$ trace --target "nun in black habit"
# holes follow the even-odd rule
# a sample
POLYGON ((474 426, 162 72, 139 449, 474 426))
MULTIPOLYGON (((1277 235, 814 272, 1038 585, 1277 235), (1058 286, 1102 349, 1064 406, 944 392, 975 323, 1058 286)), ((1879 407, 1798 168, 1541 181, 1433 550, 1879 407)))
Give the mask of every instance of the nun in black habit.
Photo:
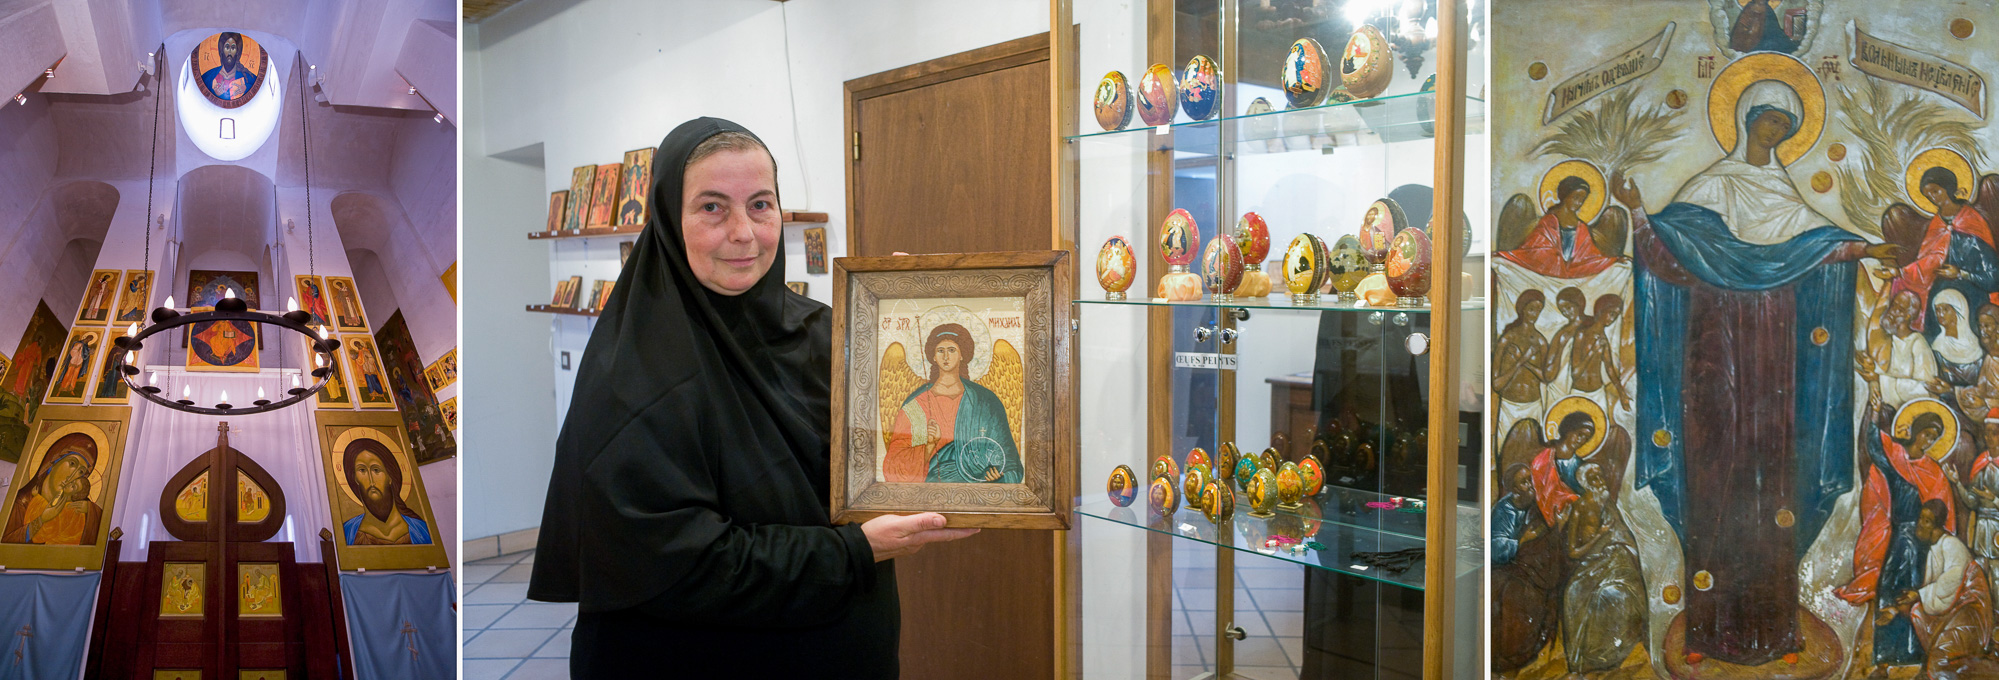
POLYGON ((898 672, 899 608, 891 559, 933 541, 962 538, 977 529, 945 529, 943 516, 929 513, 834 526, 829 516, 830 309, 785 287, 774 158, 757 137, 730 121, 704 117, 680 125, 665 138, 655 156, 650 201, 653 211, 588 342, 557 448, 528 598, 580 604, 570 655, 573 678, 669 677, 894 678, 898 672))

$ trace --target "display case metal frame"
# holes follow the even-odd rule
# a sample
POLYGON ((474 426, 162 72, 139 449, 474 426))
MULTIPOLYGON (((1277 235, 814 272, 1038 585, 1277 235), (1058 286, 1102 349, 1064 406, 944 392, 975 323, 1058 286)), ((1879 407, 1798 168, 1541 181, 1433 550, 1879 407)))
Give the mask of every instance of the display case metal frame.
MULTIPOLYGON (((1053 241, 1075 252, 1079 281, 1086 261, 1078 240, 1080 159, 1075 143, 1082 104, 1075 0, 1050 0, 1052 153, 1051 160, 1053 241)), ((1432 216, 1463 215, 1466 105, 1467 15, 1463 0, 1437 0, 1436 84, 1432 216)), ((1458 502, 1459 344, 1465 331, 1459 313, 1430 313, 1427 478, 1427 499, 1431 509, 1454 509, 1458 502)), ((1425 680, 1453 679, 1457 623, 1457 511, 1427 511, 1422 675, 1425 680)), ((1057 533, 1056 677, 1082 677, 1081 538, 1078 531, 1057 533)), ((1172 537, 1154 532, 1147 536, 1146 678, 1168 678, 1171 666, 1171 623, 1163 610, 1171 611, 1172 537)), ((1146 239, 1135 245, 1147 249, 1149 277, 1136 285, 1155 287, 1166 266, 1156 248, 1160 225, 1173 207, 1173 155, 1170 144, 1147 154, 1146 239)), ((1215 671, 1206 677, 1231 678, 1234 668, 1234 550, 1216 548, 1215 671)), ((1428 299, 1432 310, 1459 310, 1464 296, 1460 275, 1465 254, 1459 238, 1433 238, 1432 269, 1446 274, 1434 276, 1428 299)), ((1146 56, 1149 63, 1174 63, 1174 0, 1146 0, 1146 56)), ((1221 112, 1237 111, 1237 2, 1220 2, 1220 50, 1223 76, 1221 112)), ((1146 311, 1147 361, 1150 366, 1172 365, 1172 308, 1161 306, 1146 311)), ((1163 422, 1174 410, 1169 373, 1151 370, 1147 379, 1147 420, 1163 422)), ((1235 382, 1233 371, 1220 375, 1220 429, 1224 439, 1233 439, 1235 382)), ((1235 214, 1232 189, 1234 154, 1225 152, 1216 159, 1221 214, 1235 214)), ((1171 440, 1165 428, 1147 427, 1147 459, 1171 454, 1171 440)), ((1220 125, 1221 149, 1232 148, 1236 125, 1220 125)), ((1234 328, 1234 314, 1221 314, 1223 328, 1234 328)), ((1435 233, 1456 234, 1458 225, 1444 225, 1435 233)))

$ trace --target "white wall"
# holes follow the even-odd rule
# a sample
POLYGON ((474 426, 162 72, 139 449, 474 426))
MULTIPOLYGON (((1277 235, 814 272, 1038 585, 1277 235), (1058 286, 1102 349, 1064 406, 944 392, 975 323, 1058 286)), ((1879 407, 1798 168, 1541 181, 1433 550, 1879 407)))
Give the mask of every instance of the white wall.
MULTIPOLYGON (((732 119, 760 135, 776 156, 784 208, 828 212, 828 257, 845 255, 843 83, 850 79, 1047 31, 1047 4, 1034 0, 975 2, 768 0, 588 0, 525 3, 467 29, 463 101, 466 109, 465 267, 468 335, 477 338, 464 358, 467 379, 488 386, 463 415, 482 463, 466 469, 466 536, 474 538, 537 526, 555 439, 592 320, 525 313, 521 305, 548 302, 556 281, 578 274, 586 281, 616 278, 616 240, 528 242, 523 234, 543 228, 549 191, 566 189, 575 166, 620 161, 624 151, 655 145, 680 122, 703 115, 732 119), (545 170, 489 157, 538 145, 545 170), (561 351, 571 352, 571 371, 559 369, 561 351)), ((784 231, 789 279, 809 282, 812 297, 830 299, 831 277, 806 275, 800 226, 784 231)))

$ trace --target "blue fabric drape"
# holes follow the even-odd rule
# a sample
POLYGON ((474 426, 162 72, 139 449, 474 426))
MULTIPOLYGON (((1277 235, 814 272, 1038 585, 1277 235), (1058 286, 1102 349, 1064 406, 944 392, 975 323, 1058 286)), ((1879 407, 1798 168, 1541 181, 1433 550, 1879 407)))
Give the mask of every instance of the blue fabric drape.
POLYGON ((448 573, 429 574, 392 574, 370 575, 342 574, 340 578, 357 680, 427 680, 455 678, 457 647, 456 617, 453 607, 455 587, 448 573))
MULTIPOLYGON (((1831 226, 1814 229, 1785 242, 1761 246, 1738 240, 1716 211, 1692 204, 1674 203, 1649 218, 1651 230, 1680 266, 1708 285, 1728 290, 1757 291, 1792 285, 1796 309, 1793 461, 1796 466, 1797 537, 1800 553, 1815 540, 1839 495, 1853 489, 1853 368, 1849 358, 1854 336, 1854 282, 1859 270, 1856 262, 1823 263, 1836 249, 1861 238, 1831 226), (1824 329, 1823 343, 1815 335, 1824 329)), ((1687 352, 1700 349, 1687 346, 1689 291, 1659 276, 1642 256, 1637 261, 1634 291, 1638 327, 1646 330, 1636 336, 1639 390, 1636 404, 1639 442, 1636 487, 1653 489, 1670 524, 1684 537, 1683 369, 1687 352)))
POLYGON ((87 573, 78 575, 18 574, 0 574, 0 641, 0 680, 63 679, 80 677, 101 574, 87 573))
MULTIPOLYGON (((991 390, 970 380, 961 382, 964 388, 957 411, 952 442, 941 449, 933 456, 927 474, 927 482, 984 483, 983 471, 987 468, 979 461, 961 463, 960 459, 969 455, 966 449, 977 438, 987 438, 997 444, 1001 455, 1001 477, 993 483, 1013 484, 1023 482, 1024 471, 1003 404, 991 390)), ((913 392, 903 403, 907 404, 933 386, 927 384, 913 392)))

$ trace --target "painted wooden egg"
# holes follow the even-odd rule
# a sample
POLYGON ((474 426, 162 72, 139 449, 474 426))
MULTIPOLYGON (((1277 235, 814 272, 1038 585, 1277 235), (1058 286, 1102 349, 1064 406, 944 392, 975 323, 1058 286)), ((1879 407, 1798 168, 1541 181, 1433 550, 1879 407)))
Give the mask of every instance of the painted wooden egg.
POLYGON ((1364 25, 1352 34, 1339 60, 1341 79, 1346 89, 1352 96, 1363 99, 1374 97, 1382 92, 1388 85, 1392 75, 1392 65, 1389 44, 1377 28, 1370 25, 1364 25))
POLYGON ((1205 450, 1199 447, 1195 447, 1189 451, 1185 459, 1185 464, 1189 467, 1196 465, 1208 466, 1212 469, 1212 461, 1205 450))
POLYGON ((1383 198, 1372 203, 1364 215, 1362 224, 1357 236, 1359 248, 1371 264, 1383 264, 1390 241, 1394 235, 1408 226, 1406 214, 1393 199, 1383 198))
POLYGON ((1165 219, 1159 241, 1159 245, 1162 257, 1168 265, 1185 266, 1193 261, 1195 254, 1191 246, 1200 242, 1200 233, 1197 223, 1186 209, 1174 209, 1165 219))
POLYGON ((1357 240, 1350 236, 1344 236, 1330 253, 1326 263, 1327 276, 1334 291, 1343 294, 1352 293, 1369 273, 1370 267, 1366 257, 1359 248, 1357 240))
POLYGON ((1253 510, 1252 515, 1263 517, 1271 515, 1278 502, 1275 475, 1268 469, 1258 469, 1245 488, 1245 494, 1253 510))
POLYGON ((1226 484, 1232 476, 1236 465, 1240 457, 1239 451, 1232 442, 1225 442, 1219 446, 1212 469, 1221 480, 1226 484))
POLYGON ((1224 299, 1235 291, 1242 281, 1244 271, 1242 255, 1231 235, 1223 234, 1210 240, 1203 255, 1204 284, 1208 292, 1224 299))
POLYGON ((1258 471, 1258 463, 1254 456, 1243 456, 1238 460, 1234 469, 1234 479, 1238 487, 1246 489, 1248 484, 1258 471))
POLYGON ((1155 479, 1164 478, 1171 480, 1176 480, 1180 477, 1179 467, 1170 455, 1161 455, 1155 459, 1151 469, 1151 477, 1155 479))
POLYGON ((1324 489, 1325 472, 1319 460, 1312 454, 1308 454, 1297 463, 1302 493, 1307 496, 1316 496, 1324 489))
POLYGON ((1323 245, 1316 236, 1309 234, 1301 234, 1290 243, 1285 253, 1284 260, 1284 271, 1288 289, 1294 294, 1315 294, 1324 283, 1328 273, 1321 258, 1323 251, 1323 245))
POLYGON ((1102 129, 1108 131, 1123 130, 1129 123, 1133 113, 1133 102, 1129 84, 1125 76, 1119 71, 1113 70, 1106 74, 1100 82, 1096 94, 1094 105, 1094 113, 1102 129))
POLYGON ((1203 489, 1203 513, 1212 522, 1218 524, 1222 521, 1232 518, 1235 506, 1234 492, 1225 482, 1209 481, 1203 489))
POLYGON ((1150 126, 1170 125, 1176 113, 1179 99, 1177 84, 1172 69, 1164 64, 1153 64, 1148 68, 1139 81, 1137 96, 1137 111, 1142 120, 1150 126))
POLYGON ((1170 515, 1178 510, 1179 504, 1178 494, 1174 480, 1163 478, 1154 478, 1150 484, 1148 493, 1149 505, 1154 512, 1164 516, 1170 515))
POLYGON ((1327 68, 1325 51, 1317 41, 1309 37, 1299 39, 1292 44, 1286 56, 1281 75, 1281 82, 1290 106, 1296 108, 1315 106, 1321 102, 1327 89, 1327 68))
POLYGON ((1213 479, 1205 465, 1189 465, 1182 480, 1181 491, 1189 508, 1198 509, 1203 500, 1202 491, 1204 486, 1213 479))
POLYGON ((1220 98, 1219 93, 1221 75, 1218 63, 1204 55, 1195 55, 1183 69, 1179 83, 1180 106, 1195 121, 1206 120, 1214 116, 1219 109, 1220 98))
POLYGON ((1122 235, 1115 235, 1106 241, 1098 255, 1096 263, 1098 281, 1107 294, 1107 299, 1124 299, 1126 291, 1135 279, 1136 263, 1135 256, 1129 243, 1122 235))
POLYGON ((1275 448, 1267 448, 1258 455, 1259 468, 1270 470, 1275 474, 1283 462, 1279 456, 1275 448))
POLYGON ((1240 251, 1245 265, 1261 265, 1268 257, 1270 249, 1270 239, 1268 225, 1261 216, 1254 212, 1246 212, 1239 219, 1232 234, 1240 251))
POLYGON ((1127 465, 1117 465, 1111 474, 1107 483, 1107 493, 1112 503, 1119 507, 1129 506, 1135 498, 1137 493, 1137 482, 1134 472, 1127 465))
POLYGON ((1303 484, 1296 465, 1287 461, 1279 470, 1275 477, 1277 493, 1281 505, 1288 507, 1294 507, 1298 505, 1303 494, 1302 490, 1303 484))
POLYGON ((1406 229, 1396 234, 1390 246, 1385 268, 1389 289, 1401 298, 1419 298, 1427 296, 1431 286, 1431 243, 1424 231, 1419 229, 1406 229))

